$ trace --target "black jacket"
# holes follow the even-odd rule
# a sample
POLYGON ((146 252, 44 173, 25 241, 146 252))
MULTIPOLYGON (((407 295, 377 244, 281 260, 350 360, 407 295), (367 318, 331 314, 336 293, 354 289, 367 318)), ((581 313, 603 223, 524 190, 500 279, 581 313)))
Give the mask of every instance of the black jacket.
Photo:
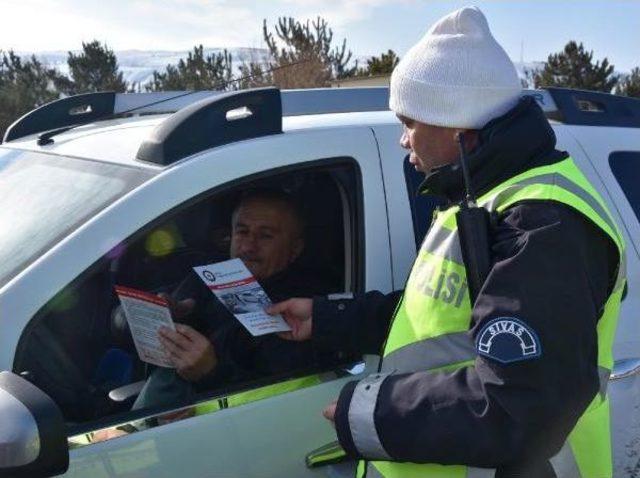
MULTIPOLYGON (((375 410, 375 425, 382 444, 394 460, 424 463, 461 464, 499 469, 498 476, 544 477, 554 476, 546 460, 559 450, 571 430, 599 389, 596 325, 613 284, 618 262, 618 252, 611 240, 590 221, 567 206, 553 202, 520 202, 503 213, 492 227, 492 268, 473 308, 470 333, 474 340, 482 326, 495 317, 517 317, 538 334, 544 352, 536 359, 506 364, 478 355, 474 366, 449 373, 427 372, 391 375, 382 383, 375 410)), ((539 107, 530 99, 524 99, 512 111, 488 124, 480 133, 480 144, 470 156, 471 177, 479 195, 527 169, 563 160, 567 154, 555 150, 555 135, 539 107)), ((373 291, 352 301, 314 301, 314 341, 318 347, 337 348, 379 354, 401 292, 387 295, 373 291)), ((422 190, 458 203, 463 191, 461 172, 457 165, 440 168, 426 177, 422 190)), ((359 457, 353 442, 347 413, 356 381, 345 386, 339 397, 336 415, 337 435, 348 454, 359 457)))
MULTIPOLYGON (((186 278, 173 295, 177 300, 192 298, 196 300, 196 308, 186 322, 211 339, 218 359, 218 364, 212 373, 195 384, 197 390, 205 390, 220 384, 226 385, 272 375, 313 368, 331 360, 332 354, 315 353, 313 344, 287 341, 272 334, 254 337, 244 328, 212 293, 197 275, 193 272, 186 278)), ((262 287, 274 303, 293 297, 311 297, 332 292, 330 279, 317 270, 306 267, 295 261, 286 269, 260 282, 262 287)))

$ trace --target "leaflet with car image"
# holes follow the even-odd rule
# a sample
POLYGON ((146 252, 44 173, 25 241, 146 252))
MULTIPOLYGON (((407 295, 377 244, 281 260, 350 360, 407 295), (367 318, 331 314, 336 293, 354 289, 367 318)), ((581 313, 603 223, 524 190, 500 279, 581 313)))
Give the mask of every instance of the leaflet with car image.
POLYGON ((116 285, 115 289, 119 298, 131 332, 138 355, 142 361, 155 365, 167 368, 173 368, 173 365, 158 337, 158 330, 163 326, 175 331, 175 327, 167 301, 153 294, 138 290, 116 285))
POLYGON ((254 336, 258 336, 278 332, 290 331, 291 329, 281 316, 271 316, 263 310, 272 304, 271 300, 240 258, 207 265, 194 267, 195 271, 213 293, 247 330, 254 336))

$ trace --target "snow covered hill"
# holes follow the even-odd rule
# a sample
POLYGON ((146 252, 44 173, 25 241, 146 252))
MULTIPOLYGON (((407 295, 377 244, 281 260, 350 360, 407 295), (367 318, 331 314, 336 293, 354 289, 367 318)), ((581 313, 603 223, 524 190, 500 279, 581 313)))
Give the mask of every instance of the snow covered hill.
MULTIPOLYGON (((143 86, 151 81, 154 71, 164 71, 168 64, 177 64, 180 59, 188 57, 189 51, 160 51, 124 50, 115 52, 120 69, 123 73, 125 80, 129 83, 138 83, 143 86)), ((67 51, 47 51, 43 52, 17 52, 20 56, 35 54, 38 59, 47 66, 54 67, 64 74, 68 74, 67 51)), ((254 48, 232 48, 228 49, 232 56, 234 70, 244 62, 256 61, 263 62, 267 59, 267 50, 254 48)), ((209 55, 222 52, 223 48, 204 48, 205 55, 209 55)))
MULTIPOLYGON (((124 75, 125 80, 129 83, 138 83, 143 87, 151 81, 154 71, 163 71, 168 64, 177 64, 181 58, 187 58, 189 51, 122 50, 115 52, 117 57, 119 66, 124 75)), ((68 74, 67 51, 47 51, 43 52, 16 52, 22 56, 35 54, 38 59, 48 66, 54 67, 64 74, 68 74)), ((238 68, 242 63, 251 61, 264 62, 268 59, 268 53, 266 49, 250 48, 228 48, 232 56, 234 69, 238 68)), ((515 65, 520 77, 525 79, 527 70, 536 70, 542 68, 545 62, 516 62, 515 65)), ((222 52, 223 48, 208 48, 204 49, 206 55, 222 52)), ((366 65, 366 57, 357 57, 360 65, 366 65)))

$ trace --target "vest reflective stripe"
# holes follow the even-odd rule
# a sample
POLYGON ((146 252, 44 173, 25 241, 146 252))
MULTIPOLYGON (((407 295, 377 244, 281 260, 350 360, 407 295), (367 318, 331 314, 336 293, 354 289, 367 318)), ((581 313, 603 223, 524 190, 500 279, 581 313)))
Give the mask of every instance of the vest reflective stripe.
POLYGON ((464 264, 463 259, 462 252, 458 236, 457 231, 453 230, 449 230, 445 228, 440 228, 432 234, 427 235, 421 249, 426 252, 455 263, 462 265, 464 264))
POLYGON ((624 285, 626 281, 627 273, 627 264, 626 257, 623 257, 621 262, 620 265, 620 269, 617 280, 615 285, 615 289, 623 289, 624 285))
POLYGON ((468 332, 456 332, 426 339, 406 345, 385 356, 382 369, 386 371, 402 370, 404 372, 415 372, 444 367, 453 363, 457 363, 475 359, 476 355, 475 346, 468 332))
POLYGON ((580 478, 581 474, 576 461, 574 455, 568 442, 566 442, 557 454, 549 460, 556 476, 564 478, 580 478))
POLYGON ((375 398, 378 394, 380 386, 388 374, 374 374, 358 382, 348 413, 348 418, 352 436, 360 454, 367 456, 377 456, 387 459, 391 459, 380 440, 375 425, 374 415, 376 402, 375 398))
MULTIPOLYGON (((408 280, 404 295, 397 310, 384 348, 381 371, 391 373, 405 373, 446 368, 455 369, 473 365, 477 355, 468 331, 471 324, 471 311, 455 215, 458 206, 437 213, 418 254, 408 280)), ((607 301, 597 326, 599 392, 578 422, 563 448, 551 461, 559 477, 608 478, 612 473, 608 404, 606 392, 609 375, 613 365, 612 348, 621 296, 626 276, 623 238, 603 200, 576 166, 570 157, 559 163, 530 170, 499 185, 479 199, 478 203, 499 215, 519 201, 555 201, 569 206, 587 218, 611 238, 620 253, 620 261, 615 286, 607 301)), ((432 478, 436 477, 459 478, 494 475, 494 470, 430 464, 396 463, 388 461, 375 461, 358 466, 361 474, 367 469, 367 476, 432 478)), ((367 456, 383 456, 378 453, 367 456)))
MULTIPOLYGON (((409 344, 392 352, 387 356, 385 356, 382 369, 387 372, 401 370, 405 373, 437 369, 476 359, 477 354, 474 345, 468 332, 459 332, 431 338, 409 344)), ((611 370, 600 365, 598 368, 600 397, 604 400, 606 395, 611 370)))
MULTIPOLYGON (((519 181, 512 185, 495 197, 486 205, 489 210, 503 210, 510 205, 510 201, 507 197, 513 196, 528 186, 537 184, 558 186, 563 189, 569 192, 583 201, 606 223, 611 232, 609 235, 617 242, 617 237, 618 233, 616 225, 608 212, 601 203, 590 194, 575 183, 558 174, 546 174, 519 181), (493 207, 496 204, 502 204, 497 208, 493 207)), ((528 199, 532 199, 528 194, 528 199)))
POLYGON ((606 393, 608 386, 609 379, 611 374, 611 370, 600 366, 598 367, 599 381, 600 386, 599 389, 599 393, 602 400, 606 400, 606 393))

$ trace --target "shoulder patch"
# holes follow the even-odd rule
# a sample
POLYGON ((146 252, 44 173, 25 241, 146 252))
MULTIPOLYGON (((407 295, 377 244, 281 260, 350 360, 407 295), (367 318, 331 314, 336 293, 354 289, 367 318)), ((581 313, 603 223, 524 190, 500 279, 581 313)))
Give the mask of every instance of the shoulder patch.
POLYGON ((500 317, 490 321, 483 326, 476 339, 476 349, 478 354, 503 363, 509 363, 537 358, 542 354, 541 344, 535 331, 529 326, 518 319, 511 317, 500 317))

